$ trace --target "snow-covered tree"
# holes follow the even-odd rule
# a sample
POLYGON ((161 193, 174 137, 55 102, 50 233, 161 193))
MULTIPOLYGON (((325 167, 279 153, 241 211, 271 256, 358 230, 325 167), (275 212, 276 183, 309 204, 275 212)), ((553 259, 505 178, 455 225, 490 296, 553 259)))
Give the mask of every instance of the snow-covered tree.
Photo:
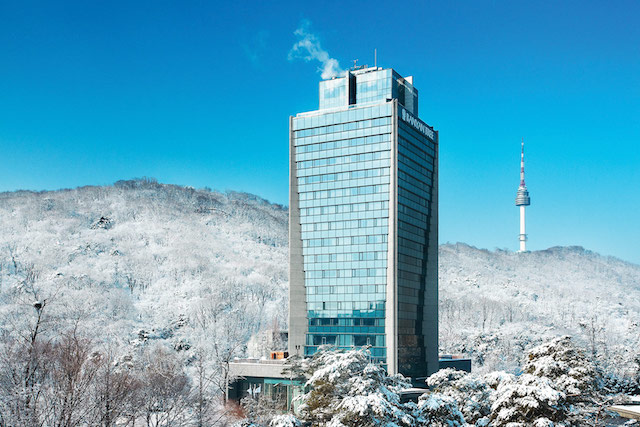
POLYGON ((417 406, 413 404, 406 405, 411 409, 412 407, 416 425, 421 426, 446 427, 463 427, 467 425, 463 414, 458 407, 458 402, 452 397, 438 393, 426 393, 420 397, 417 406))
POLYGON ((496 427, 505 426, 511 427, 540 426, 552 426, 556 423, 562 423, 567 417, 566 397, 564 393, 555 389, 549 379, 528 374, 522 374, 514 380, 501 381, 496 391, 496 399, 492 406, 491 425, 496 427))
POLYGON ((427 380, 427 384, 431 390, 442 396, 446 396, 453 399, 457 402, 460 411, 463 415, 466 422, 474 424, 479 421, 484 422, 491 413, 491 406, 493 399, 493 390, 489 385, 483 376, 472 374, 466 372, 453 369, 443 369, 430 376, 427 380))
POLYGON ((302 425, 301 421, 298 418, 291 414, 285 414, 283 415, 279 415, 273 418, 269 424, 269 427, 301 427, 302 425))
POLYGON ((597 376, 593 364, 585 357, 583 352, 574 345, 570 336, 562 336, 542 344, 532 349, 528 353, 526 362, 522 370, 529 374, 550 379, 556 389, 564 393, 569 401, 587 400, 596 390, 597 385, 597 376))
POLYGON ((300 410, 304 419, 317 426, 336 426, 412 425, 414 421, 413 416, 400 401, 399 392, 410 387, 406 379, 400 375, 390 376, 380 365, 372 364, 369 349, 358 349, 341 352, 322 348, 312 357, 304 361, 309 380, 306 385, 311 388, 304 398, 300 410))

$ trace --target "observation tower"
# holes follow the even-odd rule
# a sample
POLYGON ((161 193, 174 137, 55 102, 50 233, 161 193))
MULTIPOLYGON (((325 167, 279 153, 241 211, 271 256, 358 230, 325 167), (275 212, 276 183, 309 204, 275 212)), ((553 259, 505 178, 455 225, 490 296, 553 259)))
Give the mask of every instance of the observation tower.
POLYGON ((515 203, 520 209, 520 223, 519 246, 519 252, 526 252, 526 245, 527 237, 525 225, 525 207, 530 205, 530 200, 529 193, 525 184, 524 159, 524 143, 522 139, 521 148, 521 157, 520 180, 520 184, 518 189, 515 203))

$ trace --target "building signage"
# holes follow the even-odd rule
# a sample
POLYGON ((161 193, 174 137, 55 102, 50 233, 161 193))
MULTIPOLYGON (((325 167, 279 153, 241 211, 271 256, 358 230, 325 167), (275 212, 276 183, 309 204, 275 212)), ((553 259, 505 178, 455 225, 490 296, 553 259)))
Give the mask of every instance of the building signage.
POLYGON ((433 130, 427 125, 420 120, 415 117, 411 114, 404 108, 402 108, 401 118, 404 121, 431 139, 435 141, 435 135, 433 130))

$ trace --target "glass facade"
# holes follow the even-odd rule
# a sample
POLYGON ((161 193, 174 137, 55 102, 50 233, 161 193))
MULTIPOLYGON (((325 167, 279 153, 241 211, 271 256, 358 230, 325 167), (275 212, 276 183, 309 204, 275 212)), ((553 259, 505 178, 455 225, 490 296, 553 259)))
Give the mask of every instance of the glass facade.
POLYGON ((326 80, 320 83, 320 109, 325 109, 339 107, 348 105, 347 90, 347 82, 346 78, 340 78, 336 79, 326 80))
POLYGON ((343 348, 371 345, 373 357, 383 362, 385 357, 385 338, 384 334, 388 224, 391 127, 391 103, 331 112, 321 112, 314 116, 293 118, 299 206, 308 324, 304 353, 311 356, 319 345, 328 344, 343 348))
POLYGON ((402 77, 392 69, 368 69, 356 74, 350 73, 344 77, 327 80, 320 82, 319 96, 320 100, 320 110, 349 106, 355 104, 359 105, 384 102, 396 99, 414 116, 418 116, 418 92, 409 80, 402 77))
POLYGON ((398 336, 398 364, 405 367, 407 372, 426 372, 426 346, 424 340, 425 332, 422 328, 429 327, 429 322, 425 322, 424 303, 428 289, 427 267, 429 263, 429 244, 435 245, 437 251, 437 241, 429 242, 431 221, 432 197, 436 157, 435 152, 435 144, 410 125, 398 119, 398 148, 397 165, 398 183, 397 206, 398 243, 397 252, 398 336))
POLYGON ((290 351, 308 356, 313 354, 321 344, 345 349, 370 345, 373 361, 387 365, 391 356, 402 373, 426 372, 426 353, 425 328, 431 327, 424 313, 429 284, 427 270, 434 265, 427 262, 432 219, 434 178, 437 155, 436 142, 428 139, 420 129, 402 119, 408 114, 417 115, 418 95, 409 78, 404 79, 391 69, 374 68, 347 72, 345 77, 320 82, 320 110, 291 117, 291 123, 290 278, 290 351), (405 108, 405 116, 397 114, 405 108))

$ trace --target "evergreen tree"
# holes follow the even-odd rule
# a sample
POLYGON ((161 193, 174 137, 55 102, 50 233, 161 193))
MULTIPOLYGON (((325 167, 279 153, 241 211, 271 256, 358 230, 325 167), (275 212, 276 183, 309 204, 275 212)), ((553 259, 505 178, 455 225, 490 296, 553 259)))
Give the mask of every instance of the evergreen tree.
POLYGON ((304 419, 311 422, 315 426, 373 426, 386 425, 409 426, 414 424, 414 418, 400 402, 399 392, 410 387, 406 379, 400 375, 389 376, 382 366, 370 363, 371 357, 368 349, 361 349, 342 352, 321 349, 313 357, 305 361, 310 391, 304 396, 301 411, 304 419))

